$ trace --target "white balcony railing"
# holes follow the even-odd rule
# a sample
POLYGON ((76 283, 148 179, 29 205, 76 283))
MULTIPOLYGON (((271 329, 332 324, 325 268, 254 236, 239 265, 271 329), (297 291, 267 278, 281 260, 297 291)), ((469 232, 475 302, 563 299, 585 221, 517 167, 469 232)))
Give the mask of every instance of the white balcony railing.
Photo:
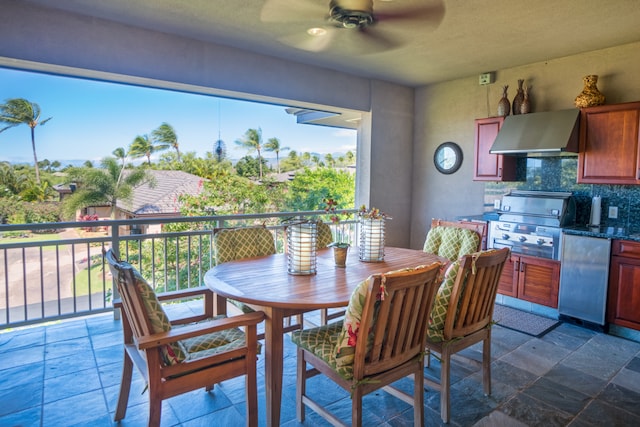
MULTIPOLYGON (((117 250, 121 258, 133 264, 152 283, 158 293, 201 286, 204 275, 215 264, 211 236, 214 228, 263 224, 273 231, 277 250, 284 252, 284 231, 283 220, 298 216, 323 218, 324 211, 306 211, 263 214, 92 221, 38 224, 0 225, 0 288, 0 329, 113 310, 113 284, 102 256, 103 250, 110 248, 117 250), (163 232, 154 234, 132 234, 151 225, 161 225, 163 232), (9 236, 22 235, 47 236, 43 240, 33 239, 12 241, 9 236)), ((333 232, 348 234, 350 241, 355 242, 357 224, 354 220, 341 222, 333 232)))

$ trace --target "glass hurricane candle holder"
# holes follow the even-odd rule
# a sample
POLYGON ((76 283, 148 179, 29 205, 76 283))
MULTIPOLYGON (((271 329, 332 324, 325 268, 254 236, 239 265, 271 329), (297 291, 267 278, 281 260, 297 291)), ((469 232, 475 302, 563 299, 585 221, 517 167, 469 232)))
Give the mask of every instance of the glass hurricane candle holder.
POLYGON ((380 262, 384 260, 385 232, 385 219, 371 219, 365 218, 360 220, 360 233, 359 256, 360 261, 369 262, 380 262))
POLYGON ((287 227, 287 247, 288 273, 295 275, 310 275, 316 273, 316 246, 317 232, 316 223, 311 222, 293 224, 287 227))

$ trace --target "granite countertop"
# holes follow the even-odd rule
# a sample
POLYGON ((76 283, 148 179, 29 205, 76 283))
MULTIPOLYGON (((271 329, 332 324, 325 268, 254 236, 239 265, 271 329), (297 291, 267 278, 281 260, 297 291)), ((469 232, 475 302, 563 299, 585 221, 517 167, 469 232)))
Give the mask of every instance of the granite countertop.
POLYGON ((624 227, 616 227, 602 226, 598 227, 576 226, 568 227, 563 228, 563 232, 567 234, 601 238, 620 239, 636 241, 640 242, 640 231, 633 229, 628 229, 624 227))

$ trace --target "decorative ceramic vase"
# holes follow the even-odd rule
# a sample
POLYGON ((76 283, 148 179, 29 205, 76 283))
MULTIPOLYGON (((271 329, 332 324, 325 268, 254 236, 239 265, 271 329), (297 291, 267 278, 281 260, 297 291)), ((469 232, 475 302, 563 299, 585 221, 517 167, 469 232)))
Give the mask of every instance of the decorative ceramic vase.
POLYGON ((315 222, 304 222, 290 225, 287 230, 287 249, 288 273, 295 275, 310 275, 316 273, 316 253, 317 227, 315 222))
POLYGON ((511 105, 508 99, 507 95, 508 85, 504 85, 506 86, 503 86, 503 94, 501 99, 500 100, 499 99, 497 113, 498 111, 498 116, 505 117, 509 115, 510 111, 510 107, 511 105))
POLYGON ((518 87, 517 92, 512 102, 512 114, 516 115, 521 113, 521 105, 524 99, 524 91, 523 86, 524 80, 519 78, 518 83, 518 87))
POLYGON ((384 260, 385 230, 385 219, 368 219, 361 219, 360 226, 360 234, 359 257, 360 261, 369 262, 380 262, 384 260))
POLYGON ((349 248, 347 247, 334 247, 333 249, 334 253, 334 257, 335 265, 338 267, 342 267, 342 268, 346 267, 346 260, 349 248))
POLYGON ((596 75, 588 75, 583 77, 584 87, 583 91, 576 97, 575 102, 576 107, 583 108, 600 105, 604 104, 605 100, 605 96, 598 90, 597 86, 598 76, 596 75))
POLYGON ((520 113, 522 114, 526 114, 531 112, 531 105, 529 97, 529 92, 531 88, 529 85, 529 87, 525 86, 523 92, 523 99, 521 104, 520 105, 520 113))

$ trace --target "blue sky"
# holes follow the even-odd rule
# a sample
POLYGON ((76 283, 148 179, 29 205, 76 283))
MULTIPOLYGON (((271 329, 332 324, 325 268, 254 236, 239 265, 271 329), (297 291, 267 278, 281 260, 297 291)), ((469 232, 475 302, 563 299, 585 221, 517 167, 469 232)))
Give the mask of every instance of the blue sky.
MULTIPOLYGON (((0 68, 0 103, 12 98, 24 98, 39 105, 42 111, 40 119, 52 118, 49 122, 36 128, 36 148, 39 160, 61 161, 64 166, 68 160, 97 161, 111 154, 116 147, 127 148, 137 135, 149 134, 164 122, 171 124, 177 132, 181 152, 196 152, 199 157, 204 157, 206 151, 211 151, 219 136, 226 143, 228 158, 239 158, 249 153, 235 143, 250 128, 262 128, 263 143, 273 137, 278 138, 282 146, 301 153, 307 151, 324 155, 356 150, 356 131, 310 125, 297 124, 295 116, 285 113, 285 107, 156 89, 65 77, 0 68)), ((29 128, 23 124, 0 133, 0 161, 33 162, 29 128)), ((281 151, 280 158, 287 156, 288 151, 281 151)), ((273 152, 265 156, 276 156, 273 152)))

